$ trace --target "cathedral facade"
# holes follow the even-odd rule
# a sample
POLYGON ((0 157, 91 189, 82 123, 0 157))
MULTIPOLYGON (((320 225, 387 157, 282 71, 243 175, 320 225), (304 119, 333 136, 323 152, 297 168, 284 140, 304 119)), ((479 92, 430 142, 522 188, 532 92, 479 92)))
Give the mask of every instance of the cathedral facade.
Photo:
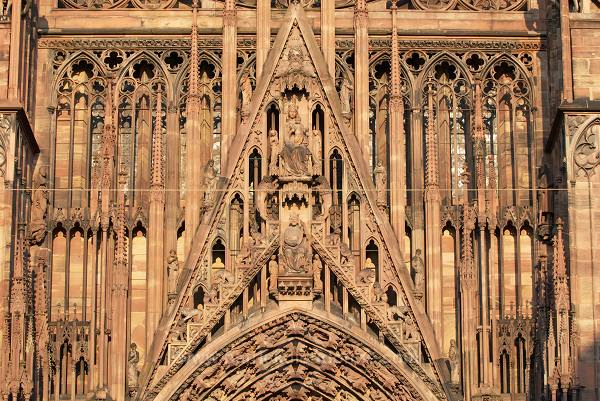
POLYGON ((0 174, 4 182, 0 197, 0 400, 231 401, 270 400, 461 401, 600 401, 600 217, 600 2, 585 0, 0 0, 0 174))

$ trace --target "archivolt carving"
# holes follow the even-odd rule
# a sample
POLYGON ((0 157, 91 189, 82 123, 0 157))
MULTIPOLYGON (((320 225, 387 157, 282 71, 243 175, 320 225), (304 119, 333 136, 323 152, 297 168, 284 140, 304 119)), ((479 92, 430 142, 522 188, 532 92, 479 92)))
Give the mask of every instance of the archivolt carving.
POLYGON ((587 127, 583 131, 580 135, 574 148, 574 159, 576 174, 580 176, 590 177, 594 175, 598 166, 600 163, 600 120, 596 119, 587 127))
POLYGON ((411 383, 398 366, 386 359, 383 349, 378 351, 355 338, 340 328, 304 313, 292 312, 249 330, 228 345, 220 347, 214 355, 204 357, 205 362, 198 367, 173 394, 168 395, 170 400, 271 400, 275 399, 296 400, 316 399, 325 400, 422 400, 423 396, 411 383))

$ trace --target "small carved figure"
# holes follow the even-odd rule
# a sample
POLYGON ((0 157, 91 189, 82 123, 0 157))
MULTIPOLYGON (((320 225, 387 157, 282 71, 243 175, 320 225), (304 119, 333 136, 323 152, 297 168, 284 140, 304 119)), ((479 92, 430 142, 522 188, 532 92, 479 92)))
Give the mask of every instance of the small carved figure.
POLYGON ((357 278, 357 285, 362 286, 367 286, 372 284, 374 279, 375 279, 375 274, 374 270, 370 269, 363 269, 358 273, 357 278))
POLYGON ((421 250, 417 249, 414 256, 411 261, 411 266, 414 272, 414 276, 415 292, 422 293, 424 290, 425 279, 424 278, 424 269, 423 260, 421 256, 421 250))
POLYGON ((311 151, 313 159, 314 165, 314 174, 321 174, 322 170, 323 157, 322 154, 322 132, 318 129, 312 129, 311 147, 311 151))
POLYGON ((169 255, 167 259, 168 286, 168 294, 175 294, 177 289, 178 275, 179 267, 179 263, 176 251, 174 248, 169 251, 169 255))
POLYGON ((377 191, 377 206, 383 206, 387 205, 387 174, 384 166, 381 160, 377 162, 377 165, 374 171, 376 191, 377 191))
POLYGON ((278 173, 277 167, 280 153, 281 152, 278 132, 274 128, 269 131, 270 158, 269 165, 269 175, 277 175, 278 173))
POLYGON ((364 265, 365 269, 375 269, 376 267, 374 263, 373 263, 371 258, 366 258, 364 265))
POLYGON ((250 101, 252 96, 252 92, 253 92, 251 79, 249 74, 245 74, 240 84, 241 88, 241 112, 243 116, 246 116, 249 112, 250 101))
POLYGON ((315 292, 321 292, 323 289, 323 283, 321 279, 321 272, 323 268, 323 264, 321 258, 316 252, 313 257, 313 285, 315 292))
POLYGON ((279 266, 277 262, 276 257, 275 255, 272 255, 268 264, 268 269, 270 277, 269 278, 269 292, 273 293, 277 291, 277 283, 279 271, 279 266))
POLYGON ((351 96, 352 86, 350 82, 347 77, 344 77, 341 83, 340 88, 340 99, 342 106, 342 113, 347 114, 351 113, 351 96))
POLYGON ((226 267, 220 257, 216 257, 215 260, 212 265, 211 268, 216 270, 223 269, 226 267))
POLYGON ((139 372, 137 366, 140 360, 139 352, 138 352, 136 343, 131 343, 129 352, 128 361, 128 383, 129 387, 138 387, 138 380, 139 372))
POLYGON ((350 263, 352 259, 352 252, 346 243, 342 241, 340 241, 340 262, 342 265, 350 263))
POLYGON ((247 264, 250 260, 252 255, 252 249, 254 245, 254 240, 252 236, 248 236, 243 238, 241 247, 240 252, 238 255, 238 261, 243 264, 247 264))
POLYGON ((47 168, 44 166, 39 168, 36 186, 33 192, 32 196, 31 217, 29 227, 29 239, 32 244, 38 244, 42 242, 46 235, 46 221, 45 221, 48 205, 47 168))
POLYGON ((450 367, 450 379, 451 383, 455 384, 459 383, 459 360, 457 351, 456 346, 456 341, 451 338, 449 348, 448 355, 450 367))
POLYGON ((373 302, 378 303, 385 303, 389 300, 386 293, 381 286, 379 282, 375 282, 373 286, 373 302))
POLYGON ((282 255, 284 271, 288 273, 307 273, 309 268, 310 258, 310 249, 306 235, 306 231, 303 224, 300 220, 298 214, 293 214, 290 218, 289 224, 284 233, 283 238, 282 255))
POLYGON ((216 200, 217 194, 217 189, 218 179, 217 172, 214 166, 214 160, 210 159, 207 163, 204 169, 203 178, 204 197, 203 202, 203 209, 205 210, 209 209, 213 207, 216 200))
POLYGON ((192 318, 195 322, 199 322, 202 320, 204 313, 204 309, 202 304, 198 304, 196 308, 182 308, 181 311, 182 318, 183 322, 188 323, 192 318))
POLYGON ((209 304, 213 304, 213 305, 218 303, 218 293, 219 295, 217 284, 213 283, 211 286, 210 290, 206 293, 204 295, 203 304, 205 305, 209 304))

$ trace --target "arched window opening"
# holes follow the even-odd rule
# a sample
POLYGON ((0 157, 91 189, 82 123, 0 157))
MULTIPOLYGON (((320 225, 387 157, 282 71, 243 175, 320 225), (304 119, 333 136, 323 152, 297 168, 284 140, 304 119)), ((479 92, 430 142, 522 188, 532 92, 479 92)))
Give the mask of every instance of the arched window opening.
POLYGON ((275 130, 279 133, 279 109, 275 103, 271 103, 267 110, 267 131, 270 132, 271 130, 275 130))
POLYGON ((511 372, 510 365, 510 356, 506 350, 503 350, 500 356, 500 366, 501 388, 501 393, 506 394, 510 393, 510 376, 511 372))
POLYGON ((516 389, 515 389, 517 393, 525 393, 526 389, 526 383, 527 377, 526 373, 527 357, 526 351, 525 340, 520 333, 515 340, 516 362, 516 389))
POLYGON ((217 239, 214 243, 212 247, 211 254, 211 265, 213 270, 224 269, 225 267, 226 249, 224 244, 221 239, 217 239))
POLYGON ((360 216, 360 203, 358 198, 356 194, 352 194, 348 202, 348 236, 350 248, 356 256, 360 253, 360 227, 361 223, 360 216))
POLYGON ((341 208, 343 196, 343 163, 342 158, 337 149, 335 149, 330 156, 330 175, 329 180, 332 190, 332 209, 330 212, 330 220, 331 228, 333 232, 339 231, 341 234, 342 218, 342 212, 341 208))
MULTIPOLYGON (((441 60, 432 67, 433 79, 434 101, 439 157, 440 184, 442 199, 445 204, 458 204, 462 196, 462 183, 460 178, 466 165, 470 171, 474 171, 473 166, 472 147, 470 139, 470 107, 469 98, 471 90, 465 73, 451 60, 441 60)), ((429 115, 423 119, 423 131, 426 136, 429 115)), ((425 116, 428 106, 427 101, 423 104, 425 116)), ((428 85, 426 85, 423 95, 426 99, 428 85)))
POLYGON ((397 293, 391 284, 386 290, 387 300, 389 306, 397 306, 397 299, 398 301, 397 293))
POLYGON ((447 351, 450 347, 450 340, 458 338, 457 321, 456 317, 457 311, 456 305, 457 293, 457 274, 455 232, 454 228, 448 225, 442 231, 441 245, 442 249, 442 311, 443 331, 444 335, 442 349, 447 351))
POLYGON ((365 259, 364 268, 369 268, 374 269, 376 281, 379 281, 379 250, 377 245, 374 240, 370 240, 366 247, 365 252, 365 259))
POLYGON ((369 163, 371 171, 375 171, 374 170, 380 161, 386 168, 388 164, 389 134, 389 99, 391 66, 389 60, 384 59, 371 65, 369 73, 369 136, 369 163))
POLYGON ((236 194, 231 202, 229 214, 230 214, 229 222, 230 226, 230 231, 229 235, 230 241, 230 248, 231 252, 237 254, 241 247, 241 239, 244 233, 244 216, 244 203, 242 199, 240 194, 236 194))
POLYGON ((323 174, 324 160, 325 151, 324 146, 325 142, 324 137, 325 128, 324 111, 318 103, 312 113, 312 134, 310 138, 310 146, 314 162, 314 170, 319 174, 323 174))
POLYGON ((249 156, 249 188, 253 202, 255 202, 255 191, 259 184, 262 176, 262 157, 259 151, 255 148, 249 156))
POLYGON ((514 315, 517 303, 516 280, 517 271, 516 270, 517 265, 516 260, 516 229, 511 224, 503 230, 502 243, 503 252, 502 253, 502 285, 503 293, 501 309, 506 317, 507 313, 510 316, 514 315))
POLYGON ((204 305, 204 299, 205 293, 204 288, 200 285, 194 289, 193 294, 193 303, 194 303, 193 307, 197 308, 199 304, 200 305, 204 305))

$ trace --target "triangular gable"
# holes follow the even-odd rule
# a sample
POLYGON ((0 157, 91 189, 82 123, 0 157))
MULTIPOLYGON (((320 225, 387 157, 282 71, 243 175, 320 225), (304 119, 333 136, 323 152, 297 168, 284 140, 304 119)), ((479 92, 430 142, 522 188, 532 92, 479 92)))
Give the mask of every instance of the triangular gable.
MULTIPOLYGON (((325 96, 325 101, 330 109, 333 122, 341 136, 352 172, 358 178, 361 194, 367 202, 370 213, 376 221, 384 249, 388 251, 392 265, 403 267, 392 269, 401 288, 404 300, 414 316, 418 329, 428 353, 434 363, 434 379, 425 374, 420 365, 415 361, 409 364, 428 384, 432 390, 443 398, 447 392, 439 373, 440 354, 429 320, 412 296, 411 281, 404 267, 399 246, 395 235, 387 218, 376 206, 374 197, 376 192, 357 140, 349 131, 343 121, 341 102, 336 91, 334 81, 329 72, 303 9, 297 5, 290 5, 265 64, 262 76, 258 78, 257 86, 252 96, 249 113, 240 126, 231 144, 223 171, 226 178, 222 180, 216 206, 210 215, 205 217, 194 236, 190 252, 186 259, 185 266, 179 281, 179 295, 174 304, 161 320, 156 337, 148 356, 147 362, 142 373, 142 399, 147 398, 150 394, 145 393, 150 387, 169 378, 160 378, 162 372, 158 372, 160 356, 164 354, 169 335, 189 290, 196 280, 201 268, 200 261, 208 250, 207 240, 223 212, 225 195, 231 191, 244 162, 243 153, 248 140, 264 107, 264 101, 283 55, 292 30, 297 25, 325 96)), ((354 295, 361 305, 367 306, 366 311, 369 316, 381 324, 381 311, 371 307, 369 299, 359 292, 354 291, 354 295)), ((231 304, 237 297, 236 293, 244 288, 259 269, 246 272, 248 276, 240 280, 230 294, 231 304)), ((269 256, 273 241, 262 254, 256 257, 264 263, 269 256)), ((342 284, 350 288, 356 285, 353 280, 345 279, 342 284)), ((336 269, 333 265, 331 270, 342 275, 341 266, 336 269)))

